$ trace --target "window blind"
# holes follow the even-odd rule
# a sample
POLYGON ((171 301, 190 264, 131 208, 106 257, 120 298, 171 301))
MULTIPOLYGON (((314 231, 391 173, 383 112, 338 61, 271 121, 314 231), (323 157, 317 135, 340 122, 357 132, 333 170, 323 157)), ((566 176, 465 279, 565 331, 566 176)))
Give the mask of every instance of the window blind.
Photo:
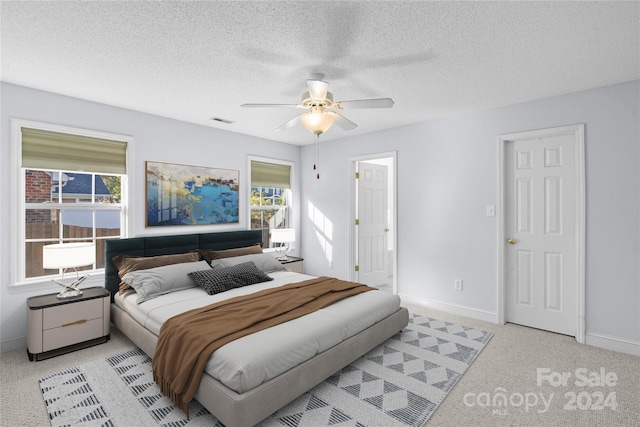
POLYGON ((126 174, 126 142, 49 131, 29 128, 22 128, 22 168, 74 171, 83 171, 110 174, 126 174))
POLYGON ((258 161, 251 161, 251 187, 282 188, 289 189, 291 186, 291 179, 290 175, 291 169, 290 165, 277 164, 258 161))

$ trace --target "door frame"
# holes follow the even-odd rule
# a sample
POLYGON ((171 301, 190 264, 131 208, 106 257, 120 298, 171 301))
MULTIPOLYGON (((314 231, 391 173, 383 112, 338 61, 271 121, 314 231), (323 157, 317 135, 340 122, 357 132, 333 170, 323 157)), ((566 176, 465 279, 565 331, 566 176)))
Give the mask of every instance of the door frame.
POLYGON ((391 225, 394 232, 392 237, 393 247, 392 265, 391 266, 393 277, 393 293, 398 294, 397 285, 398 279, 397 275, 398 253, 397 203, 397 151, 392 151, 352 157, 349 158, 349 220, 351 224, 349 228, 349 256, 350 260, 349 264, 350 276, 351 281, 357 281, 357 275, 355 270, 356 260, 356 250, 355 239, 357 234, 356 230, 355 219, 357 214, 355 201, 357 196, 355 175, 357 163, 363 161, 385 158, 392 158, 393 169, 392 173, 387 174, 387 179, 392 180, 390 188, 393 193, 391 198, 393 205, 391 209, 393 218, 392 217, 391 225))
POLYGON ((506 168, 505 147, 507 142, 558 135, 573 134, 575 145, 575 200, 576 212, 574 217, 576 252, 576 266, 575 270, 576 284, 576 340, 580 343, 585 343, 585 247, 585 168, 584 145, 584 124, 572 125, 507 134, 498 136, 498 194, 497 207, 498 272, 497 313, 497 320, 499 324, 506 324, 506 286, 505 282, 506 274, 506 175, 506 168))

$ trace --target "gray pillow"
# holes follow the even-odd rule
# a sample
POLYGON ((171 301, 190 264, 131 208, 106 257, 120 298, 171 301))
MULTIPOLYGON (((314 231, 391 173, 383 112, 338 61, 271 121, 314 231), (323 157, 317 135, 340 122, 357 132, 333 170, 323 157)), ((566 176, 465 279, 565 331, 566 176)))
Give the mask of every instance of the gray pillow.
POLYGON ((201 271, 190 272, 189 275, 194 281, 199 286, 206 290, 208 294, 212 295, 235 288, 273 280, 273 279, 258 269, 253 262, 247 262, 228 267, 221 267, 214 269, 209 268, 201 271))
POLYGON ((145 270, 139 270, 127 273, 122 277, 122 281, 134 289, 138 295, 137 302, 139 304, 164 294, 191 288, 197 286, 194 282, 187 274, 191 272, 209 268, 208 262, 204 261, 182 263, 162 266, 145 270))
POLYGON ((265 273, 269 273, 277 271, 285 271, 286 269, 276 258, 269 254, 252 254, 220 259, 211 261, 211 267, 213 268, 228 267, 252 261, 259 270, 265 273))

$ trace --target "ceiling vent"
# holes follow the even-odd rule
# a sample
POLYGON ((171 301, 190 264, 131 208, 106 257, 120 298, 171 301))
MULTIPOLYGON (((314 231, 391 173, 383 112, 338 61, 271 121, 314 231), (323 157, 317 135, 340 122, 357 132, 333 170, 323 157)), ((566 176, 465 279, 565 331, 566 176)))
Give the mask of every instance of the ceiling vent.
POLYGON ((219 122, 227 124, 231 124, 235 122, 233 121, 217 117, 212 117, 210 120, 219 122))

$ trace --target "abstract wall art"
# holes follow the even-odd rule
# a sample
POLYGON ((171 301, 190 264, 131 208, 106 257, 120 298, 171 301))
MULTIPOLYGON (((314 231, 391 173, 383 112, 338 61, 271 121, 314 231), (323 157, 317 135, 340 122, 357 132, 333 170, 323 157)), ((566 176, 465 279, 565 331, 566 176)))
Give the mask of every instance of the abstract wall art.
POLYGON ((146 227, 188 225, 203 225, 239 223, 239 171, 235 170, 183 165, 146 161, 146 227))

